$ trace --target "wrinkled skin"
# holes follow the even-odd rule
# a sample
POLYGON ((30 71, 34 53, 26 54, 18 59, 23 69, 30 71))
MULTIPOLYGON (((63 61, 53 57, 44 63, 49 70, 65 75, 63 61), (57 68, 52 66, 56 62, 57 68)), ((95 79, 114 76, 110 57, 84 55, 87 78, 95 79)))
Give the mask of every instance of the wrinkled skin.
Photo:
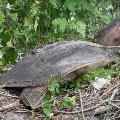
POLYGON ((120 44, 120 20, 113 20, 111 23, 98 33, 96 37, 95 38, 95 42, 103 45, 112 46, 119 46, 120 44))

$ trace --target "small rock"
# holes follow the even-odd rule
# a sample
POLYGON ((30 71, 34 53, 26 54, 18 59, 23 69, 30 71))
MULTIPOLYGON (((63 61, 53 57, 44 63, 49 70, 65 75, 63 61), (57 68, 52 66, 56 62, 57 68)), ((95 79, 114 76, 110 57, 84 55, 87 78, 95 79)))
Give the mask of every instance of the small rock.
POLYGON ((95 76, 95 80, 92 84, 94 87, 95 88, 99 90, 105 86, 105 85, 110 84, 109 80, 107 79, 96 77, 95 76))
POLYGON ((18 114, 11 112, 12 113, 8 113, 4 116, 3 120, 26 120, 24 115, 18 114))

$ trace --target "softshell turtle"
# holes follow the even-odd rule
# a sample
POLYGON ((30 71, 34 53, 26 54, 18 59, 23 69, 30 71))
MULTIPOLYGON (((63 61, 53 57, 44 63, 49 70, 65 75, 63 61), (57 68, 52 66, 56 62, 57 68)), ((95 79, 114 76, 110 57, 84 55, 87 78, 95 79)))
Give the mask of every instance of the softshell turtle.
POLYGON ((115 50, 119 50, 119 47, 115 48, 102 48, 102 46, 98 44, 90 42, 84 41, 65 41, 63 42, 58 42, 48 45, 47 45, 42 48, 36 50, 33 54, 33 52, 28 54, 23 58, 14 66, 11 69, 11 70, 2 75, 0 79, 0 84, 5 84, 6 87, 16 87, 16 89, 20 87, 25 89, 22 92, 21 97, 24 103, 28 106, 34 106, 34 108, 40 107, 41 103, 42 97, 45 93, 47 89, 47 84, 48 80, 51 75, 58 75, 60 76, 62 81, 66 82, 70 81, 84 73, 92 69, 93 69, 104 66, 110 61, 119 57, 118 53, 117 55, 115 50))

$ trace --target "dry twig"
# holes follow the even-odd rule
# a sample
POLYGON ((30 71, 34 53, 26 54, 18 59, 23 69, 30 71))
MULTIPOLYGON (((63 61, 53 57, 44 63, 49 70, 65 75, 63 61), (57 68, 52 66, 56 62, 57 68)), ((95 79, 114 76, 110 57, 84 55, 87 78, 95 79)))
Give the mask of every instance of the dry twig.
POLYGON ((79 91, 80 101, 81 107, 81 111, 83 119, 85 120, 84 112, 82 111, 84 111, 83 108, 82 98, 81 91, 79 91))

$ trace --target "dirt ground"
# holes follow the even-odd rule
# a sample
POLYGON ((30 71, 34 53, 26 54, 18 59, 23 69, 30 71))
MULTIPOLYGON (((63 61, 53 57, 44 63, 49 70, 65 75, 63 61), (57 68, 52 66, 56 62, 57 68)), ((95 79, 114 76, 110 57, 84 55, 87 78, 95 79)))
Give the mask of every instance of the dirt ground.
MULTIPOLYGON (((120 120, 120 90, 119 83, 120 79, 117 77, 112 79, 109 85, 105 86, 100 90, 96 90, 91 86, 87 87, 87 91, 86 94, 81 93, 83 92, 75 93, 76 99, 76 103, 75 107, 71 110, 67 110, 65 109, 59 110, 59 108, 55 110, 53 108, 53 115, 55 115, 50 118, 53 120, 103 120, 104 117, 104 120, 120 120), (108 109, 107 106, 110 106, 108 109)), ((29 108, 26 108, 21 101, 20 96, 20 91, 13 90, 9 90, 1 89, 0 92, 0 120, 48 120, 47 116, 46 118, 45 116, 40 108, 34 111, 29 108)))

